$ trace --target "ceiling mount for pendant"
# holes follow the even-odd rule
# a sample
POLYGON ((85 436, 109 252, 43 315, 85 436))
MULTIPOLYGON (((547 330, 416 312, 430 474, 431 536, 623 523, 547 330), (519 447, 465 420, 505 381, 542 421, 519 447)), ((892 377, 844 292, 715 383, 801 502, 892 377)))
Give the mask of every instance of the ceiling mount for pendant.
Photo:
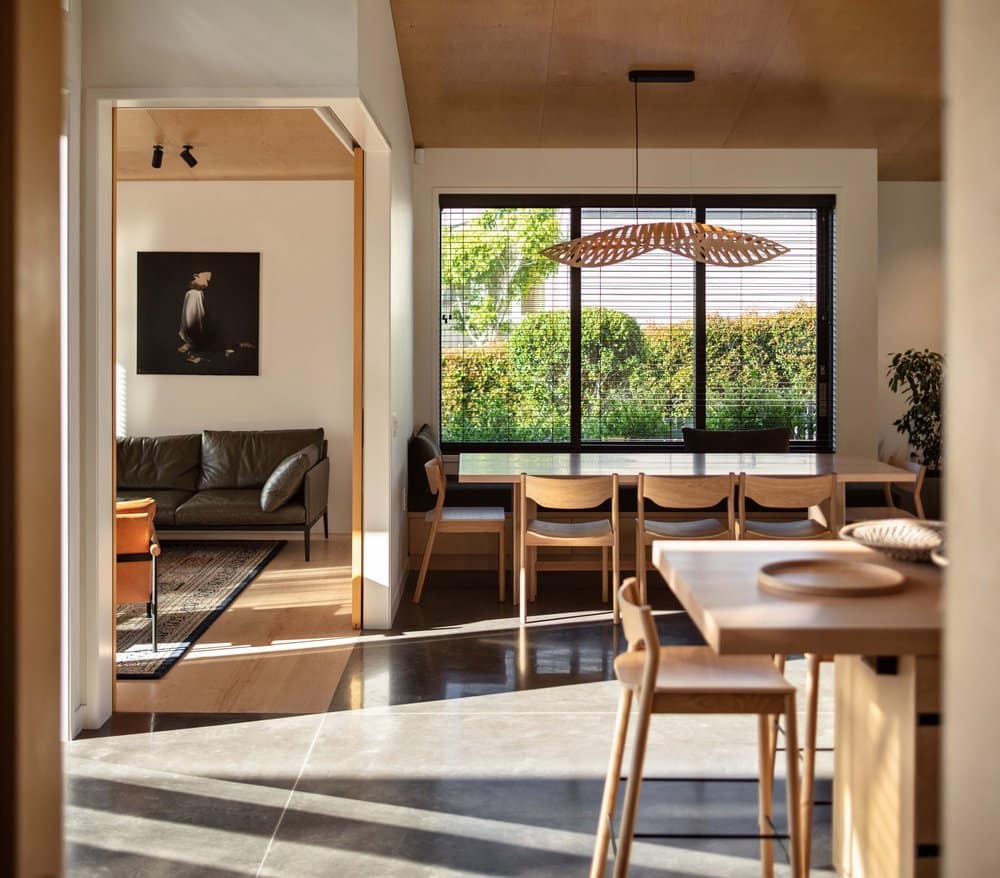
MULTIPOLYGON (((548 258, 574 268, 601 267, 620 263, 656 249, 660 249, 706 264, 729 267, 746 267, 763 263, 789 252, 789 248, 769 239, 699 222, 670 222, 638 223, 616 227, 551 246, 540 252, 548 258)), ((687 69, 636 69, 628 71, 628 79, 637 88, 640 83, 692 83, 696 77, 694 71, 687 69)), ((635 200, 637 221, 639 188, 638 173, 639 140, 638 101, 636 90, 635 119, 635 200)))

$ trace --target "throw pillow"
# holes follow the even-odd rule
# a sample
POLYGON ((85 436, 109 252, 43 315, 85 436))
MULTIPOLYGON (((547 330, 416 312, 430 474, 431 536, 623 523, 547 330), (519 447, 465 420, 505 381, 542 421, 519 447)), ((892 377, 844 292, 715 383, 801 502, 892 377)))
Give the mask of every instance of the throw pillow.
POLYGON ((285 504, 299 491, 306 473, 318 460, 318 452, 315 446, 310 445, 288 456, 277 465, 265 483, 261 493, 260 504, 263 512, 273 512, 285 504))

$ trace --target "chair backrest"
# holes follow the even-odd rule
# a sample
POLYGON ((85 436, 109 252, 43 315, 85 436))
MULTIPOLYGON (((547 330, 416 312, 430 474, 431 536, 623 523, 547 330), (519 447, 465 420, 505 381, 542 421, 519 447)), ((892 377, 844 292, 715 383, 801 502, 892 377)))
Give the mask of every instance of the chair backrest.
MULTIPOLYGON (((926 475, 927 467, 914 461, 891 454, 887 462, 891 466, 914 473, 916 477, 913 483, 891 483, 892 488, 912 495, 918 518, 925 518, 922 500, 922 489, 926 475)), ((894 506, 891 489, 885 493, 890 504, 894 506)))
POLYGON ((434 457, 424 464, 425 473, 430 491, 435 496, 446 491, 446 476, 444 470, 443 461, 441 457, 434 457))
POLYGON ((637 580, 631 576, 625 580, 619 590, 619 606, 623 631, 627 640, 629 651, 643 650, 647 656, 644 665, 642 689, 647 692, 654 688, 659 660, 660 645, 657 631, 650 606, 640 604, 640 592, 637 580))
POLYGON ((745 452, 768 453, 783 453, 789 451, 791 431, 788 427, 748 430, 706 430, 686 427, 682 429, 685 452, 694 453, 738 453, 745 452))
POLYGON ((650 476, 640 473, 637 480, 637 510, 640 530, 644 528, 645 518, 645 500, 649 499, 658 506, 668 509, 709 509, 726 500, 727 521, 731 536, 734 536, 736 475, 732 473, 725 476, 650 476))
POLYGON ((570 510, 590 509, 600 505, 610 498, 615 509, 617 507, 618 493, 618 475, 604 476, 530 476, 522 473, 522 492, 525 499, 551 509, 570 510))
POLYGON ((751 499, 762 506, 776 508, 801 508, 815 506, 831 499, 834 495, 836 487, 835 475, 831 474, 814 476, 759 476, 740 473, 740 504, 742 513, 746 499, 751 499))

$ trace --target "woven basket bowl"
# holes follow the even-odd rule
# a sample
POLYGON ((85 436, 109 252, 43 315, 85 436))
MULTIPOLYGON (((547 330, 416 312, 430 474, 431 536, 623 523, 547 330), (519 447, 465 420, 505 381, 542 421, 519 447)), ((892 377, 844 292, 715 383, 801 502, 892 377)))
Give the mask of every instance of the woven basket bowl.
POLYGON ((931 552, 942 545, 944 525, 939 521, 934 521, 907 519, 887 519, 883 520, 857 522, 844 526, 839 533, 840 537, 880 551, 898 560, 926 562, 931 561, 931 552))

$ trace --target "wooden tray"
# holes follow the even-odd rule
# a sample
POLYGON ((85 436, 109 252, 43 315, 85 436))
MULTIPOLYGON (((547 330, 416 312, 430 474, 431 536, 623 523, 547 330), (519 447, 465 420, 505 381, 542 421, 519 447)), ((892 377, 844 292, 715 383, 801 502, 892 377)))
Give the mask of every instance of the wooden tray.
POLYGON ((783 596, 823 596, 836 597, 843 596, 856 597, 884 595, 901 590, 905 582, 905 576, 893 568, 869 562, 838 559, 809 558, 775 562, 762 566, 758 575, 758 584, 762 590, 783 596))

